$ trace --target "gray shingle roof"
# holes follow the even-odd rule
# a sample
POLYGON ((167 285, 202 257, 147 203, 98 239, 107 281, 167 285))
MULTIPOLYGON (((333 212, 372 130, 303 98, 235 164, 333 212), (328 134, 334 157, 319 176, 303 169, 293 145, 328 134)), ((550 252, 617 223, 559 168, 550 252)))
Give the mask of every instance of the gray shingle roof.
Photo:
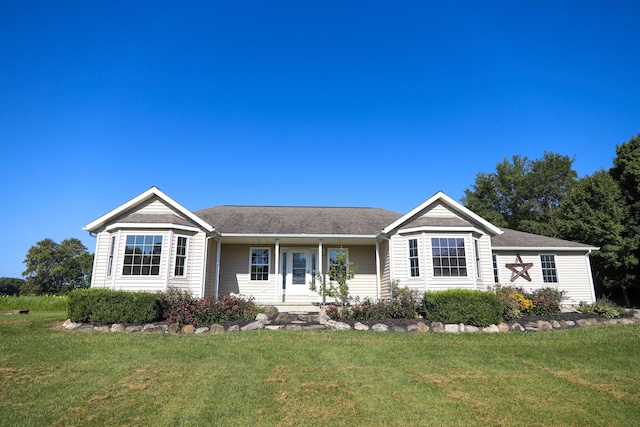
POLYGON ((325 207, 289 207, 267 206, 234 206, 224 205, 193 212, 198 216, 213 226, 222 233, 263 234, 307 234, 352 235, 376 235, 385 227, 401 217, 399 213, 377 208, 325 207))
POLYGON ((538 235, 509 229, 503 228, 504 233, 491 238, 492 247, 498 249, 502 247, 527 248, 565 248, 588 249, 593 249, 593 246, 575 242, 538 235))

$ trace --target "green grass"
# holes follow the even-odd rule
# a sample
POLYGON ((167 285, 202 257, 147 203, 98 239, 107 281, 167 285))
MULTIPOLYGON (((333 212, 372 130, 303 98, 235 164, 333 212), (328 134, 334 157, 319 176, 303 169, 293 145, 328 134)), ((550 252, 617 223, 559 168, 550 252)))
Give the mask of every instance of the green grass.
POLYGON ((35 296, 14 296, 0 295, 0 312, 17 309, 28 309, 32 311, 68 311, 68 298, 65 296, 47 295, 35 296))
POLYGON ((600 327, 549 333, 503 334, 384 334, 372 332, 329 332, 261 331, 219 335, 188 335, 118 334, 55 330, 48 326, 64 319, 66 313, 35 313, 23 316, 2 316, 0 327, 0 425, 98 426, 103 425, 205 426, 214 425, 305 425, 546 426, 633 426, 640 417, 640 325, 600 327))

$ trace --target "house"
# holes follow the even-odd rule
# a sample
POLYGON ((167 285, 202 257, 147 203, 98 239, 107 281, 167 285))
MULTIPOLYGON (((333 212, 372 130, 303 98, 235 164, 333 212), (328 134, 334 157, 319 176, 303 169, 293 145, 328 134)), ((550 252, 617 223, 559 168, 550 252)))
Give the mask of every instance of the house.
POLYGON ((314 272, 324 273, 341 248, 347 252, 349 260, 359 267, 357 273, 349 283, 350 295, 375 299, 388 297, 392 282, 420 291, 457 288, 487 290, 499 283, 531 289, 550 286, 566 291, 565 305, 596 301, 588 254, 597 247, 496 227, 440 191, 408 213, 402 214, 378 208, 243 206, 220 206, 192 212, 154 186, 143 193, 86 225, 85 230, 96 236, 96 247, 91 287, 141 291, 158 291, 173 287, 190 291, 195 296, 218 297, 231 293, 252 295, 258 303, 295 306, 320 302, 322 297, 308 289, 315 278, 314 272))

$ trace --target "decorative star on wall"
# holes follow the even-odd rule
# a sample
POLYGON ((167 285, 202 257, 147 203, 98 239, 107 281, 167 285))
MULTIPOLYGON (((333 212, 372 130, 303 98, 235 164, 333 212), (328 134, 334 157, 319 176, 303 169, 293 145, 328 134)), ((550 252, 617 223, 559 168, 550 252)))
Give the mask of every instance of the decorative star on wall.
POLYGON ((517 278, 521 277, 530 282, 531 280, 528 270, 533 267, 533 263, 523 263, 520 254, 516 254, 516 263, 509 263, 505 266, 512 271, 511 282, 514 282, 517 278))

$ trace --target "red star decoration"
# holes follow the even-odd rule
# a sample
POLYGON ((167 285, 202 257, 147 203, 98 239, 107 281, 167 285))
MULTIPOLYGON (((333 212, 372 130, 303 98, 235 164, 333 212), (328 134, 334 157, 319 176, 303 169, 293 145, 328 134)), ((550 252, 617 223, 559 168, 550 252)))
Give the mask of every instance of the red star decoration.
POLYGON ((505 266, 512 271, 511 282, 514 282, 519 276, 530 282, 531 280, 528 270, 533 267, 533 263, 523 263, 520 254, 516 254, 516 263, 509 263, 505 266))

